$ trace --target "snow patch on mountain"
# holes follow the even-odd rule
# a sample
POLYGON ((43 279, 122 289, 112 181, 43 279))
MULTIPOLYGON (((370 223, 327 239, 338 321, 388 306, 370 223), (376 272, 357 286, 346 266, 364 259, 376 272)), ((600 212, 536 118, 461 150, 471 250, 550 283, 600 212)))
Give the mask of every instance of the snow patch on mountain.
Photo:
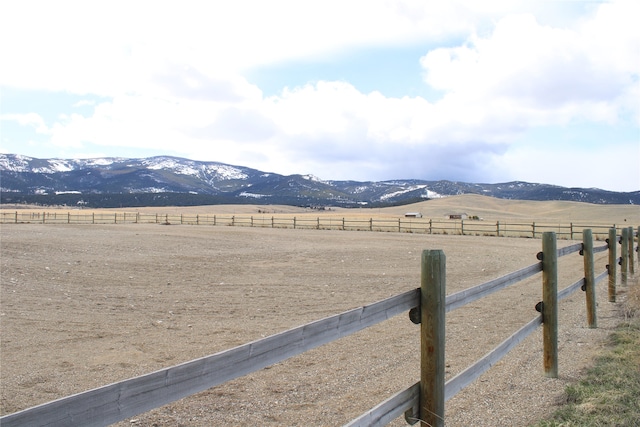
POLYGON ((246 192, 243 192, 239 193, 239 196, 243 197, 261 199, 259 198, 270 197, 267 195, 259 194, 246 192))
POLYGON ((426 185, 419 185, 415 186, 410 186, 402 190, 397 191, 390 193, 388 193, 380 197, 380 201, 385 201, 407 193, 426 188, 426 185))
POLYGON ((241 180, 249 177, 238 168, 229 165, 219 164, 203 164, 199 165, 195 162, 182 159, 164 157, 158 158, 142 159, 141 164, 145 165, 147 169, 154 170, 169 170, 181 175, 198 176, 215 175, 219 179, 224 179, 228 180, 235 179, 241 180))

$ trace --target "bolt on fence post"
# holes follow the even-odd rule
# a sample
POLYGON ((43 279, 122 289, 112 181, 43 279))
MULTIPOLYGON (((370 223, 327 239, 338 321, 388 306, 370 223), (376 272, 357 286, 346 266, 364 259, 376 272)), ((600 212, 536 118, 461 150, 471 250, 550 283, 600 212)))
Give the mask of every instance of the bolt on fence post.
POLYGON ((634 257, 634 232, 633 227, 629 227, 628 230, 628 251, 629 261, 628 263, 629 271, 632 275, 635 274, 634 257))
POLYGON ((547 377, 552 378, 558 378, 558 342, 557 319, 558 315, 557 304, 557 249, 556 236, 555 232, 543 232, 542 246, 543 258, 542 262, 543 272, 543 307, 542 311, 543 319, 544 370, 547 377))
POLYGON ((629 257, 628 250, 628 228, 624 227, 621 231, 621 264, 620 262, 621 268, 621 286, 627 286, 628 270, 628 261, 629 257))
POLYGON ((422 254, 421 271, 421 368, 420 394, 420 419, 423 425, 444 427, 444 388, 445 366, 444 362, 445 346, 445 318, 446 258, 442 250, 424 250, 422 254))
POLYGON ((585 286, 587 310, 587 323, 590 328, 597 328, 596 306, 595 287, 594 257, 593 246, 593 238, 591 229, 583 229, 583 252, 585 276, 585 286))
POLYGON ((608 296, 609 302, 616 302, 616 283, 617 275, 616 271, 617 259, 617 236, 616 227, 609 228, 609 236, 607 240, 609 252, 608 263, 607 267, 609 280, 608 281, 608 296))

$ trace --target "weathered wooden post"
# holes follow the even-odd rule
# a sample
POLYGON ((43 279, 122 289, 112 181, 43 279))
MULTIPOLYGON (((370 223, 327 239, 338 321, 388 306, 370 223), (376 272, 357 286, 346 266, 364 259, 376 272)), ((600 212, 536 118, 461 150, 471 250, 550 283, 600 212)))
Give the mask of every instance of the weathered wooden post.
POLYGON ((555 232, 544 232, 542 241, 543 293, 543 304, 541 308, 543 319, 544 370, 547 377, 552 378, 558 378, 558 342, 557 319, 558 315, 557 304, 557 251, 556 236, 555 232))
POLYGON ((593 242, 592 229, 583 229, 583 250, 585 277, 585 289, 586 293, 587 315, 588 326, 591 328, 597 328, 596 306, 595 287, 595 282, 593 242))
POLYGON ((608 298, 609 302, 616 302, 616 288, 617 274, 616 270, 617 260, 617 240, 616 227, 609 228, 609 236, 607 240, 608 246, 608 263, 607 267, 608 273, 608 298))
POLYGON ((636 249, 638 261, 639 267, 640 265, 640 226, 638 226, 637 232, 636 234, 638 242, 638 244, 636 247, 636 249))
POLYGON ((420 398, 420 420, 423 425, 444 427, 444 415, 445 337, 446 259, 443 250, 424 250, 422 254, 421 290, 421 363, 420 398))
POLYGON ((624 227, 621 231, 621 237, 620 241, 621 247, 621 258, 620 262, 621 268, 621 285, 626 287, 628 276, 628 261, 629 257, 628 252, 628 228, 624 227))
POLYGON ((629 259, 628 263, 629 271, 632 275, 635 274, 634 257, 634 232, 633 227, 629 227, 628 230, 628 255, 629 259))

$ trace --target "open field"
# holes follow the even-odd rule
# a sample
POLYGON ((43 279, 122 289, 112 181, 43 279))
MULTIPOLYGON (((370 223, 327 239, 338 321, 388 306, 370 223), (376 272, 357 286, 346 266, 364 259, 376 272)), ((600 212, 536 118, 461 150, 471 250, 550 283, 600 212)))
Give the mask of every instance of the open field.
MULTIPOLYGON (((572 222, 603 224, 615 224, 619 226, 626 224, 637 227, 640 222, 640 208, 636 205, 600 205, 561 201, 530 201, 508 200, 476 195, 460 195, 431 200, 408 205, 375 209, 363 208, 359 209, 333 208, 326 210, 320 210, 284 205, 220 205, 185 207, 153 207, 86 210, 90 212, 108 212, 119 211, 152 213, 183 214, 257 215, 262 214, 289 217, 293 216, 328 217, 398 218, 409 212, 421 212, 425 218, 441 219, 452 213, 466 213, 470 216, 477 216, 486 221, 557 222, 566 224, 572 222)), ((16 206, 4 206, 0 206, 0 212, 15 212, 16 206)), ((31 208, 26 211, 39 212, 52 210, 50 208, 31 208)), ((66 212, 70 208, 58 208, 66 212)), ((22 211, 23 206, 17 206, 22 211)))
MULTIPOLYGON (((1 247, 0 368, 2 414, 197 358, 420 286, 420 254, 423 249, 443 249, 447 257, 447 293, 458 291, 535 263, 541 240, 486 237, 227 227, 166 226, 149 224, 79 225, 7 224, 0 226, 1 247)), ((120 423, 125 426, 341 425, 419 379, 419 330, 404 316, 398 316, 382 324, 245 377, 120 423)), ((607 302, 605 284, 598 285, 598 329, 586 329, 584 294, 578 292, 560 304, 560 379, 548 379, 543 377, 541 334, 539 330, 478 381, 447 403, 447 425, 526 425, 552 412, 568 382, 576 379, 618 321, 617 306, 607 302)), ((541 297, 541 278, 537 277, 447 315, 447 377, 455 375, 537 314, 533 308, 541 297)), ((640 213, 622 206, 607 212, 592 204, 573 209, 553 201, 542 210, 553 217, 551 206, 587 221, 610 223, 626 219, 637 228, 640 213)), ((529 215, 537 212, 536 202, 522 202, 522 211, 492 198, 481 215, 529 215)), ((573 255, 560 259, 561 289, 581 277, 583 258, 573 255)), ((241 205, 174 209, 204 209, 208 212, 241 213, 260 208, 241 205)), ((427 208, 403 207, 380 210, 388 215, 420 210, 428 216, 427 208)), ((605 252, 596 255, 596 273, 602 272, 607 261, 605 252)), ((269 207, 279 211, 303 208, 269 207)), ((400 419, 392 425, 406 425, 400 419)), ((464 211, 476 214, 469 206, 464 211)))

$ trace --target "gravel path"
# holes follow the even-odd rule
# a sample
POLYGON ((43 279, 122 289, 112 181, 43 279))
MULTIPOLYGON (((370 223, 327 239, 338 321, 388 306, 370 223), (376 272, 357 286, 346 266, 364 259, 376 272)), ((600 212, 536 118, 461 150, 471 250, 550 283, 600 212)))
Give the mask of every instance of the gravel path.
MULTIPOLYGON (((1 398, 3 414, 200 357, 415 288, 420 284, 420 254, 423 249, 444 249, 447 259, 447 293, 453 293, 535 263, 541 240, 485 237, 223 227, 140 225, 81 226, 14 224, 1 226, 1 398)), ((117 424, 121 426, 230 426, 253 425, 288 426, 340 426, 419 379, 419 329, 403 314, 377 326, 221 386, 117 424)), ((605 282, 598 285, 598 329, 586 328, 584 293, 579 291, 560 304, 560 378, 551 380, 542 375, 542 330, 537 331, 486 374, 447 403, 446 426, 523 426, 550 414, 562 399, 565 385, 579 377, 619 320, 616 305, 607 302, 605 282)), ((538 314, 533 308, 541 296, 541 280, 539 276, 451 313, 447 317, 447 379, 464 369, 538 314)), ((561 289, 581 276, 582 257, 571 255, 559 263, 561 289)), ((596 257, 597 272, 604 271, 605 251, 596 257)), ((390 425, 407 425, 401 418, 390 425)), ((558 247, 573 243, 559 240, 558 247)))

